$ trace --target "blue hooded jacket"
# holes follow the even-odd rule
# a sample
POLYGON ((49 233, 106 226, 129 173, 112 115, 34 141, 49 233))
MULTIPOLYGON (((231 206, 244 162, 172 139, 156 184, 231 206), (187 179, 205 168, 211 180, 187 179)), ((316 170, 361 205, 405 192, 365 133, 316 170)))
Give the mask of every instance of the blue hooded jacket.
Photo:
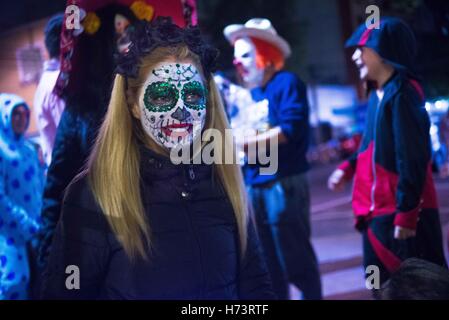
POLYGON ((416 56, 417 50, 416 40, 412 30, 401 20, 393 17, 383 17, 380 21, 379 28, 368 29, 365 24, 359 26, 346 43, 346 47, 367 47, 372 49, 378 53, 383 59, 383 60, 391 65, 397 70, 416 78, 414 70, 414 60, 416 56))
POLYGON ((18 136, 13 132, 11 119, 14 109, 20 106, 29 109, 24 100, 13 94, 0 94, 0 220, 0 299, 26 298, 26 285, 29 279, 29 272, 25 245, 40 228, 37 221, 40 213, 44 177, 43 168, 39 162, 36 149, 23 135, 18 136))
POLYGON ((366 221, 375 216, 396 213, 394 225, 416 230, 419 214, 426 210, 437 211, 437 199, 430 166, 431 154, 429 130, 430 122, 425 107, 424 92, 413 70, 413 61, 416 51, 416 43, 413 33, 405 23, 396 18, 382 18, 378 29, 369 29, 363 24, 358 28, 347 42, 347 47, 368 47, 377 52, 384 61, 394 67, 395 72, 383 87, 384 96, 380 102, 374 89, 369 95, 366 127, 360 149, 351 159, 340 166, 348 179, 355 173, 353 196, 353 209, 358 218, 366 221))

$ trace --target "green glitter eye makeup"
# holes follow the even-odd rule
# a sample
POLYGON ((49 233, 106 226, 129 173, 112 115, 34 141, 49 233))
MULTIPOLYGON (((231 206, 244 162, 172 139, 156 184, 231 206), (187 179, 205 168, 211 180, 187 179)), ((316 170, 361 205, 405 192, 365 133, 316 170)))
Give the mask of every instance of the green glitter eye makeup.
POLYGON ((202 110, 206 108, 206 90, 200 82, 196 81, 192 81, 185 84, 181 92, 181 96, 184 103, 188 108, 195 110, 202 110))
POLYGON ((167 82, 160 81, 158 82, 153 82, 146 88, 144 96, 144 103, 146 108, 151 112, 166 112, 174 108, 179 98, 179 92, 176 87, 176 86, 167 82))
POLYGON ((195 138, 200 136, 205 124, 207 110, 206 109, 207 90, 201 75, 198 70, 193 64, 174 61, 168 62, 164 61, 154 66, 154 67, 148 75, 142 90, 139 105, 141 111, 141 115, 140 119, 144 130, 156 143, 165 148, 170 149, 180 145, 189 145, 193 142, 195 138))

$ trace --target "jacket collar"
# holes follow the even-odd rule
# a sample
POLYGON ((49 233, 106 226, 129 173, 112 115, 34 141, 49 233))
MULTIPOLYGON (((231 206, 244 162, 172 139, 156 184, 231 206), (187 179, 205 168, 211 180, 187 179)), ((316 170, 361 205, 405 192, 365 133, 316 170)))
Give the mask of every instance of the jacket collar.
POLYGON ((179 176, 183 178, 186 177, 192 180, 196 180, 196 178, 204 177, 211 177, 212 165, 200 164, 174 164, 168 156, 157 153, 142 144, 139 145, 140 153, 140 159, 141 175, 144 180, 161 180, 170 179, 179 176), (191 179, 192 173, 195 177, 195 179, 191 179))
MULTIPOLYGON (((382 101, 382 105, 386 104, 389 100, 393 98, 399 90, 402 85, 403 81, 404 81, 405 75, 403 72, 399 71, 396 70, 395 72, 389 80, 385 83, 383 87, 384 95, 382 101)), ((374 91, 373 94, 377 96, 374 91)))

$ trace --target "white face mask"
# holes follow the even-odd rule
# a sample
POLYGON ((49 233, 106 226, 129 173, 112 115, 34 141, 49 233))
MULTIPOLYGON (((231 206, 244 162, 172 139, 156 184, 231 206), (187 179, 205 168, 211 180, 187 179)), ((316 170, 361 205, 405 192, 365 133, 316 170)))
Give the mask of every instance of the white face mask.
POLYGON ((257 67, 256 60, 256 49, 253 43, 250 38, 241 38, 236 40, 234 44, 234 65, 236 66, 237 70, 245 83, 250 86, 261 86, 263 79, 264 70, 257 67))
POLYGON ((359 48, 357 48, 354 52, 352 56, 352 59, 359 71, 359 76, 361 80, 364 80, 366 78, 367 74, 367 69, 363 62, 362 57, 362 50, 359 48))
POLYGON ((200 136, 205 123, 206 113, 206 104, 207 90, 204 85, 198 69, 190 63, 163 62, 156 65, 151 72, 144 85, 139 100, 139 105, 141 112, 141 122, 145 131, 156 143, 168 149, 185 146, 190 144, 200 136))

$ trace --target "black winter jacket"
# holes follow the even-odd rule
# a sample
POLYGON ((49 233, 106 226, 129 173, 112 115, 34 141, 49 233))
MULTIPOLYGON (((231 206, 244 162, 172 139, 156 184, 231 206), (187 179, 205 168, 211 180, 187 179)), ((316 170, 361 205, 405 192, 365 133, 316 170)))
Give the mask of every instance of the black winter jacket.
POLYGON ((274 299, 270 281, 253 226, 249 224, 248 235, 248 248, 242 260, 240 254, 237 227, 232 207, 220 184, 214 177, 212 166, 204 165, 173 165, 169 159, 142 148, 141 159, 141 189, 146 216, 150 225, 153 247, 148 260, 138 259, 131 262, 110 228, 101 210, 95 201, 85 178, 81 178, 69 187, 63 205, 61 218, 57 226, 47 269, 44 275, 43 299, 274 299), (68 290, 65 285, 68 275, 65 271, 68 265, 78 266, 80 273, 80 289, 68 290))
POLYGON ((39 262, 41 266, 44 266, 47 260, 54 231, 59 220, 60 216, 62 202, 65 190, 74 177, 81 171, 90 153, 91 148, 94 142, 103 117, 105 113, 105 108, 98 108, 89 112, 85 111, 83 112, 75 108, 68 105, 61 118, 58 128, 52 155, 52 161, 49 167, 44 192, 42 213, 43 227, 40 235, 39 262))

